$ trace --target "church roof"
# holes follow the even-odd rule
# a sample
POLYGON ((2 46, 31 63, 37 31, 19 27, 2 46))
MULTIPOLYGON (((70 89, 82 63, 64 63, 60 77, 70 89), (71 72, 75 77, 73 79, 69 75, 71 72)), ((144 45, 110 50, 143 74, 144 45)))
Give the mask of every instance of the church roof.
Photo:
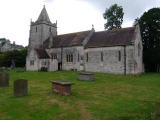
MULTIPOLYGON (((102 47, 119 46, 129 45, 133 44, 133 40, 135 39, 135 27, 128 27, 130 28, 125 28, 113 30, 102 31, 98 32, 94 32, 90 38, 88 42, 84 47, 87 48, 95 48, 102 47)), ((44 48, 49 48, 49 46, 51 46, 51 48, 67 47, 76 46, 80 46, 84 45, 82 44, 85 39, 89 34, 92 31, 82 31, 84 32, 79 32, 67 34, 59 35, 51 38, 50 40, 50 36, 44 43, 44 48), (49 42, 51 39, 54 42, 49 42), (51 44, 53 45, 49 45, 50 44, 51 44)))
POLYGON ((125 28, 113 30, 102 31, 93 33, 92 37, 90 39, 86 45, 85 48, 93 48, 102 47, 117 46, 128 45, 132 44, 135 36, 135 27, 128 27, 130 28, 125 28))
POLYGON ((44 6, 39 16, 37 21, 36 22, 36 23, 45 22, 50 23, 51 25, 51 21, 50 20, 47 12, 45 6, 44 6))
POLYGON ((35 50, 37 53, 39 59, 45 59, 49 58, 49 56, 45 50, 43 49, 35 49, 35 50))
MULTIPOLYGON (((88 36, 91 31, 81 31, 83 32, 79 32, 67 34, 59 35, 52 38, 53 42, 52 48, 65 47, 77 46, 81 46, 83 41, 84 41, 84 39, 88 36)), ((48 47, 50 42, 49 43, 50 38, 48 38, 44 43, 44 47, 46 48, 48 47)))

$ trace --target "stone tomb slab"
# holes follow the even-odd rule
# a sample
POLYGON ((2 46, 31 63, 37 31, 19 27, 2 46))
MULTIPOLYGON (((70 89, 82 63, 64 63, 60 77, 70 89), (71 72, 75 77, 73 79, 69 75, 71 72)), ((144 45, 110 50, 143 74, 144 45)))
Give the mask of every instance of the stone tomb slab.
POLYGON ((52 85, 52 87, 53 91, 61 95, 67 96, 71 94, 71 86, 73 83, 66 81, 58 80, 56 81, 51 81, 52 85))
POLYGON ((9 85, 9 73, 5 72, 0 72, 0 87, 8 87, 9 85))
POLYGON ((23 79, 19 79, 15 81, 14 82, 14 96, 18 97, 23 96, 29 95, 28 94, 28 80, 23 79))
POLYGON ((94 73, 86 72, 81 72, 80 71, 78 80, 87 81, 91 81, 95 80, 95 74, 94 73))

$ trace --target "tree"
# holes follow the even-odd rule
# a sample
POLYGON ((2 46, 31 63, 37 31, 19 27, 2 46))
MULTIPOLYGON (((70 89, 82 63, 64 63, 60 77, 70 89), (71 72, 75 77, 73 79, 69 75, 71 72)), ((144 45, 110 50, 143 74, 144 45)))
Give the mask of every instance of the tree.
POLYGON ((0 53, 0 67, 9 67, 13 66, 13 62, 14 63, 16 67, 25 67, 26 58, 27 54, 27 49, 23 49, 19 51, 17 51, 17 50, 5 52, 4 53, 0 53))
POLYGON ((105 29, 107 29, 111 30, 115 28, 121 28, 122 22, 123 22, 123 18, 124 14, 122 6, 117 6, 119 5, 115 4, 113 5, 108 9, 106 9, 104 14, 103 15, 104 19, 107 19, 107 23, 104 24, 105 29))
POLYGON ((142 39, 143 45, 143 54, 144 58, 145 70, 149 72, 160 72, 160 8, 153 8, 146 12, 142 15, 138 21, 140 26, 142 39))

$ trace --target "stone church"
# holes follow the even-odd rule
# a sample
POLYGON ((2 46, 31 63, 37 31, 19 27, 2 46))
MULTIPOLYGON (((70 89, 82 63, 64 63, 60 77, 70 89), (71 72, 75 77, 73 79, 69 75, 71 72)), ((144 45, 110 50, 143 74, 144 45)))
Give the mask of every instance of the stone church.
POLYGON ((88 71, 91 72, 100 72, 120 74, 139 74, 143 72, 143 67, 142 52, 143 50, 141 38, 139 25, 138 24, 132 27, 119 29, 109 30, 97 32, 96 33, 93 27, 91 30, 72 33, 60 35, 57 35, 57 23, 52 23, 49 18, 45 6, 44 6, 36 22, 31 21, 30 30, 28 53, 26 60, 26 69, 29 71, 35 71, 44 70, 44 69, 49 71, 66 70, 88 71))

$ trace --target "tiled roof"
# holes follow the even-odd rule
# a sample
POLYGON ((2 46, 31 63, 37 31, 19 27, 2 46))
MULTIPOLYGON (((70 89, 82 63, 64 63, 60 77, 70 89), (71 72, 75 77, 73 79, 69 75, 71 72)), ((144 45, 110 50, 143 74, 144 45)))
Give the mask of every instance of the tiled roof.
POLYGON ((86 48, 104 47, 115 46, 125 45, 129 45, 132 44, 133 41, 135 36, 135 27, 129 27, 131 28, 126 28, 114 30, 110 30, 106 31, 96 32, 94 33, 85 47, 86 48))
MULTIPOLYGON (((67 34, 59 35, 55 37, 52 38, 53 43, 52 48, 65 47, 78 46, 82 45, 83 40, 89 35, 90 31, 85 31, 81 32, 67 34)), ((48 38, 44 43, 44 47, 46 48, 48 47, 50 42, 49 43, 50 38, 48 38)))
POLYGON ((49 56, 45 50, 43 49, 35 49, 35 50, 37 53, 39 59, 44 59, 49 58, 49 56))
MULTIPOLYGON (((125 28, 113 30, 102 31, 98 32, 94 32, 88 42, 88 43, 83 47, 88 48, 105 47, 114 46, 131 45, 133 42, 135 35, 135 27, 128 27, 130 28, 125 28)), ((45 48, 49 48, 49 46, 51 46, 51 48, 68 47, 75 46, 81 46, 84 40, 89 34, 92 31, 82 31, 84 32, 71 33, 69 34, 59 35, 55 37, 50 37, 44 42, 43 47, 45 48), (54 42, 49 42, 50 40, 54 42), (53 45, 49 45, 50 44, 51 44, 53 45)))

